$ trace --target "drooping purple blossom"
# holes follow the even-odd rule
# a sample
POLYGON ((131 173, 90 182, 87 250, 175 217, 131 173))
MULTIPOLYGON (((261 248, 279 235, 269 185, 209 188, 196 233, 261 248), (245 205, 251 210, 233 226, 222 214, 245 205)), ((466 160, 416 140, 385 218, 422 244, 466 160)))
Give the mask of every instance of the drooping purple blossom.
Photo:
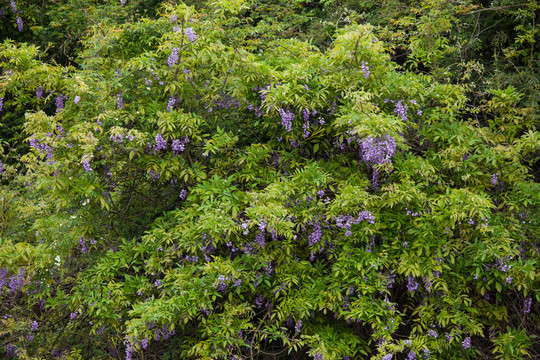
POLYGON ((313 227, 313 231, 312 232, 309 236, 308 238, 308 242, 309 246, 313 246, 314 245, 320 241, 322 237, 322 230, 321 225, 319 221, 310 223, 313 227))
POLYGON ((282 124, 285 128, 287 132, 291 132, 292 128, 292 122, 295 116, 295 114, 294 113, 284 109, 281 108, 277 110, 282 120, 282 124))
POLYGON ((7 268, 0 268, 0 295, 7 282, 7 275, 8 271, 7 268))
POLYGON ((13 13, 17 13, 17 5, 15 1, 14 0, 10 0, 10 5, 13 13))
POLYGON ((38 331, 38 322, 36 321, 32 321, 31 324, 31 329, 34 331, 38 331))
POLYGON ((21 268, 18 272, 17 276, 15 276, 11 277, 9 284, 10 289, 12 294, 22 289, 24 285, 25 268, 21 268))
POLYGON ((396 149, 396 145, 394 137, 387 135, 383 135, 385 136, 375 138, 370 136, 370 137, 364 139, 360 144, 360 156, 365 163, 369 165, 379 164, 383 164, 391 161, 391 158, 395 155, 396 149))
POLYGON ((406 360, 415 360, 417 356, 416 352, 411 350, 408 355, 406 360))
POLYGON ((82 98, 78 95, 76 95, 74 99, 74 103, 77 104, 78 104, 81 99, 82 98))
POLYGON ((60 94, 56 97, 55 104, 57 108, 56 111, 57 113, 61 112, 64 108, 64 102, 66 98, 66 96, 60 94))
POLYGON ((82 237, 79 239, 80 249, 81 253, 85 254, 88 250, 88 245, 84 237, 82 237))
POLYGON ((227 287, 227 282, 226 284, 227 278, 223 275, 221 275, 218 277, 219 283, 215 286, 218 290, 219 291, 223 293, 225 292, 227 287))
POLYGON ((20 33, 23 29, 24 24, 22 18, 19 16, 17 16, 16 21, 18 30, 20 33))
POLYGON ((193 28, 189 27, 190 28, 186 28, 186 33, 188 37, 188 40, 192 43, 196 42, 198 37, 195 34, 193 30, 193 28))
POLYGON ((116 97, 116 104, 118 109, 123 109, 124 107, 124 103, 123 99, 122 92, 119 92, 116 97))
POLYGON ((168 101, 167 106, 167 111, 170 112, 171 112, 176 102, 176 98, 173 96, 171 96, 168 101))
POLYGON ((359 213, 358 218, 354 218, 349 215, 339 215, 336 219, 336 226, 340 228, 346 229, 345 235, 349 237, 352 233, 351 230, 351 226, 357 224, 365 220, 369 223, 374 224, 374 218, 370 211, 363 211, 359 213))
POLYGON ((408 290, 410 294, 418 289, 418 284, 413 276, 409 276, 407 279, 408 280, 407 287, 408 290))
POLYGON ((361 66, 364 78, 368 78, 370 75, 370 71, 367 62, 365 64, 364 61, 361 61, 361 66))
POLYGON ((403 121, 406 121, 408 119, 407 110, 408 112, 408 107, 406 103, 405 103, 401 100, 399 100, 395 105, 394 113, 402 118, 403 121))
POLYGON ((184 189, 183 188, 180 192, 179 198, 182 200, 185 200, 187 196, 187 191, 184 189))
POLYGON ((120 134, 111 134, 110 136, 110 140, 116 143, 122 143, 124 140, 124 135, 120 134))
POLYGON ((86 172, 90 172, 92 170, 90 165, 89 160, 87 157, 83 157, 82 162, 83 167, 86 172))
POLYGON ((255 239, 255 243, 261 248, 263 248, 265 245, 265 236, 263 232, 259 232, 256 236, 255 239))
POLYGON ((166 150, 167 148, 167 141, 159 134, 158 133, 155 137, 155 144, 153 148, 155 153, 161 150, 166 150))
POLYGON ((8 359, 16 357, 18 353, 18 348, 10 343, 7 346, 6 351, 6 355, 8 359))
MULTIPOLYGON (((524 305, 524 314, 526 314, 530 313, 532 301, 532 298, 530 297, 526 299, 525 298, 524 305)), ((1 286, 0 288, 1 290, 1 286)))
POLYGON ((176 14, 172 14, 169 19, 169 22, 174 23, 172 22, 176 22, 178 18, 176 14))
POLYGON ((465 349, 469 349, 471 346, 471 339, 470 337, 466 337, 463 341, 462 344, 464 348, 465 349))
POLYGON ((72 320, 76 319, 78 315, 78 311, 76 311, 71 313, 70 314, 70 320, 72 320))
POLYGON ((495 173, 491 175, 491 184, 494 186, 496 186, 498 182, 498 176, 499 174, 497 173, 495 173))
MULTIPOLYGON (((134 344, 132 344, 128 339, 126 342, 126 360, 131 360, 133 359, 133 355, 136 351, 134 344)), ((126 0, 122 0, 120 1, 125 3, 126 0)))
POLYGON ((295 326, 295 331, 296 333, 300 333, 301 331, 302 324, 302 320, 298 320, 295 326))
POLYGON ((188 138, 184 136, 182 139, 176 139, 172 141, 171 147, 173 151, 174 155, 178 155, 183 151, 185 150, 185 147, 188 142, 189 144, 189 138, 188 138))
POLYGON ((176 48, 173 48, 169 57, 168 58, 168 67, 171 68, 177 63, 178 59, 178 53, 179 49, 175 47, 176 48))

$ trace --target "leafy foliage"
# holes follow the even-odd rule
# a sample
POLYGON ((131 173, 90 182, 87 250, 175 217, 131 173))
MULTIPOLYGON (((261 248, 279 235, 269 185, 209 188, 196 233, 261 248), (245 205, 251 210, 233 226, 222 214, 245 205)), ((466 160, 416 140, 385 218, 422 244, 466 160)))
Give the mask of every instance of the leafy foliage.
MULTIPOLYGON (((422 1, 412 8, 400 3, 377 11, 368 0, 348 10, 348 2, 217 1, 192 4, 163 4, 144 13, 142 3, 64 3, 41 11, 51 21, 33 29, 32 44, 6 39, 0 47, 3 131, 0 246, 1 347, 8 357, 40 358, 276 358, 344 359, 349 358, 520 358, 537 356, 538 290, 539 185, 536 170, 540 145, 534 96, 518 87, 508 72, 503 76, 482 74, 487 65, 498 69, 500 58, 483 59, 485 48, 475 44, 483 33, 469 28, 475 22, 489 28, 494 18, 480 18, 490 11, 514 25, 535 14, 536 4, 514 5, 422 1), (469 39, 477 57, 464 61, 463 39, 469 39), (74 64, 47 60, 62 48, 74 64), (42 35, 55 40, 50 52, 38 47, 42 35), (475 71, 483 79, 480 85, 472 83, 475 71), (73 11, 72 23, 60 20, 73 11), (361 22, 362 10, 373 24, 361 22)), ((497 47, 507 54, 506 60, 519 59, 518 75, 535 69, 535 27, 516 25, 516 38, 497 47)))

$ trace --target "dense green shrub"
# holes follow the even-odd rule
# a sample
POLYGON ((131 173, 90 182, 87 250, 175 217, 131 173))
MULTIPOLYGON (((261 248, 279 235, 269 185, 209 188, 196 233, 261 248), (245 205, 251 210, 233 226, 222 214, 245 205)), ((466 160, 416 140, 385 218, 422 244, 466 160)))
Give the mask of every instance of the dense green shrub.
MULTIPOLYGON (((42 60, 38 47, 6 40, 0 47, 2 117, 22 127, 4 139, 17 138, 18 146, 2 155, 0 274, 0 348, 10 357, 40 359, 173 358, 214 359, 295 358, 336 359, 490 358, 515 359, 538 355, 538 252, 540 187, 530 172, 538 158, 540 142, 535 109, 523 105, 524 93, 515 87, 494 87, 489 98, 471 107, 471 85, 464 76, 448 79, 442 65, 453 51, 445 34, 452 29, 445 22, 426 30, 428 19, 418 12, 417 37, 408 32, 399 42, 410 60, 399 66, 390 54, 398 48, 386 38, 395 30, 356 23, 352 9, 350 22, 324 28, 318 47, 304 39, 317 27, 315 18, 345 5, 332 2, 267 2, 268 15, 249 1, 222 0, 193 6, 164 4, 156 16, 130 21, 128 9, 122 7, 126 22, 104 21, 88 26, 74 65, 60 65, 42 60), (438 48, 431 49, 422 30, 434 32, 438 48), (273 23, 269 15, 278 8, 291 10, 273 23), (255 13, 258 23, 249 27, 255 13)), ((454 18, 456 10, 427 3, 421 10, 435 18, 454 18)))

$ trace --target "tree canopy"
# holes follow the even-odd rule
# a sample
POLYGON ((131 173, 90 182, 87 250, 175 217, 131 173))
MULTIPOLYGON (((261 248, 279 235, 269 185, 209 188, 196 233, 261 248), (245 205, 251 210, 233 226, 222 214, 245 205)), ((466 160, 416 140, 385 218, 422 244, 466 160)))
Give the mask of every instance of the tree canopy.
POLYGON ((387 1, 313 0, 118 1, 71 0, 63 2, 12 1, 0 4, 0 142, 0 351, 9 358, 36 359, 517 359, 539 357, 540 245, 540 134, 538 130, 539 70, 538 31, 539 7, 536 1, 387 1))

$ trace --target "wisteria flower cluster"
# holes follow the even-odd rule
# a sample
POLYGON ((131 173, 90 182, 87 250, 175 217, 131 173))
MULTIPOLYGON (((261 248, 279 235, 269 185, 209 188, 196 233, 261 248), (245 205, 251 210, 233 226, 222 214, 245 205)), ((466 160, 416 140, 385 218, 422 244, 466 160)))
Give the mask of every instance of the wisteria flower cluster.
POLYGON ((367 211, 363 211, 359 213, 357 219, 349 215, 339 215, 336 219, 336 225, 338 228, 342 228, 346 230, 345 234, 348 238, 352 233, 351 229, 352 225, 358 224, 365 220, 370 224, 374 224, 375 220, 371 212, 367 211))

